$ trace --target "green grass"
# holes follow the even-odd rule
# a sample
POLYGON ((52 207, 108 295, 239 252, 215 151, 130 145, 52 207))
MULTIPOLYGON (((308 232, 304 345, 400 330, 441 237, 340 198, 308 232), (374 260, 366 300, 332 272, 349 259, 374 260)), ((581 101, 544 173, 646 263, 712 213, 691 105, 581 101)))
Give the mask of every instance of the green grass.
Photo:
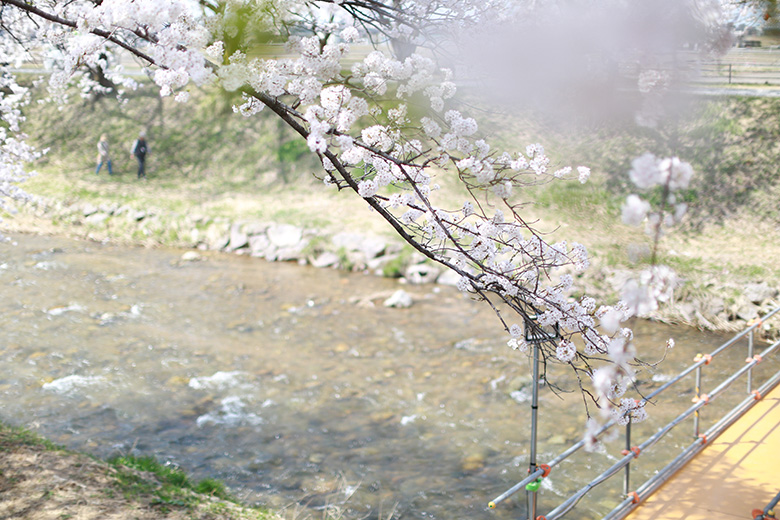
POLYGON ((553 182, 548 185, 532 190, 534 203, 543 208, 564 211, 569 214, 576 214, 596 212, 601 215, 615 215, 619 210, 621 199, 608 191, 606 187, 596 182, 590 182, 583 184, 576 182, 553 182))
POLYGON ((24 428, 13 427, 0 423, 0 451, 8 451, 18 446, 25 446, 38 447, 48 451, 64 451, 64 447, 60 446, 41 436, 24 428))
POLYGON ((726 267, 729 271, 743 277, 757 280, 770 278, 777 279, 780 274, 780 271, 771 271, 763 266, 753 265, 742 265, 736 266, 729 263, 726 267))
MULTIPOLYGON (((114 469, 108 474, 115 482, 114 486, 106 488, 101 492, 112 498, 118 492, 131 501, 152 497, 151 503, 160 508, 160 512, 166 512, 173 508, 183 508, 224 515, 230 518, 252 520, 270 520, 278 517, 265 509, 240 505, 237 499, 230 494, 223 483, 217 480, 208 478, 196 482, 191 480, 184 471, 174 466, 161 463, 153 457, 120 456, 108 460, 106 468, 114 469), (223 501, 214 503, 211 498, 223 501)), ((0 423, 0 451, 11 452, 18 450, 22 447, 31 447, 49 451, 61 452, 65 455, 73 455, 74 453, 29 430, 0 423)), ((73 462, 75 468, 81 467, 81 463, 73 462)), ((68 518, 66 514, 59 518, 68 518)))
POLYGON ((193 483, 181 469, 168 464, 163 464, 153 457, 120 456, 109 459, 108 463, 118 470, 121 480, 125 486, 126 494, 134 495, 140 493, 152 493, 156 495, 161 503, 177 505, 190 505, 199 501, 199 497, 187 492, 192 492, 215 497, 228 501, 236 503, 236 499, 229 494, 222 483, 213 479, 207 479, 193 483), (162 486, 158 487, 139 477, 136 473, 128 472, 126 468, 154 474, 162 486))
POLYGON ((405 245, 395 258, 386 263, 383 268, 383 276, 391 278, 399 278, 403 276, 406 269, 410 262, 414 252, 411 246, 405 245))
POLYGON ((682 256, 678 255, 674 256, 670 255, 663 255, 658 260, 658 264, 667 265, 679 273, 697 273, 705 271, 709 266, 702 258, 689 256, 682 256))

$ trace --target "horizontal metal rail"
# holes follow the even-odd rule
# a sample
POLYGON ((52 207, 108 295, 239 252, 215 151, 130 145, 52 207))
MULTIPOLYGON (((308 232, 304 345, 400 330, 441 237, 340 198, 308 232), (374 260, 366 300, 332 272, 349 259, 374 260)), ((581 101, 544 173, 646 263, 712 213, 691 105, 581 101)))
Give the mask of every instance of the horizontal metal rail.
MULTIPOLYGON (((493 509, 499 504, 517 492, 523 489, 528 484, 536 480, 545 473, 545 469, 541 467, 535 471, 500 495, 488 504, 489 509, 493 509)), ((560 454, 546 465, 551 469, 556 466, 583 447, 585 443, 581 440, 560 454)), ((600 436, 616 423, 610 420, 595 433, 596 437, 600 436)))
MULTIPOLYGON (((687 418, 694 414, 697 410, 705 406, 711 401, 715 399, 742 375, 758 363, 759 359, 753 359, 725 380, 708 395, 707 399, 701 399, 675 418, 638 446, 637 452, 630 452, 608 469, 574 494, 567 500, 545 516, 546 520, 555 520, 568 512, 592 489, 603 482, 616 473, 635 458, 642 452, 654 445, 675 427, 687 418)), ((763 357, 770 354, 780 346, 780 340, 763 351, 759 356, 763 357)), ((700 437, 697 442, 703 442, 700 437)))
POLYGON ((771 519, 776 518, 773 510, 780 502, 780 493, 778 493, 763 510, 759 510, 760 514, 756 511, 753 512, 754 520, 758 520, 771 519))
MULTIPOLYGON (((644 450, 651 447, 676 426, 696 412, 724 391, 743 374, 750 371, 759 361, 759 359, 771 353, 780 346, 780 340, 763 351, 757 359, 752 359, 712 391, 650 437, 637 447, 637 451, 629 453, 566 500, 542 519, 553 520, 561 517, 571 510, 590 490, 611 477, 625 467, 644 450)), ((768 319, 780 313, 779 306, 752 323, 745 329, 681 372, 642 399, 639 404, 644 405, 681 380, 704 365, 749 334, 752 342, 752 333, 768 319)), ((542 465, 522 480, 494 499, 487 505, 491 509, 531 483, 549 474, 550 470, 584 447, 585 442, 581 440, 573 445, 553 459, 546 465, 542 465)), ((673 461, 639 489, 646 490, 649 482, 662 482, 684 463, 676 463, 685 455, 694 456, 703 446, 704 442, 700 436, 673 461)), ((749 406, 732 417, 732 412, 739 410, 738 406, 705 434, 705 439, 722 431, 716 428, 723 424, 729 425, 746 410, 749 406)), ((597 438, 617 423, 609 421, 595 433, 597 438)), ((780 372, 775 377, 762 387, 772 389, 780 380, 780 372), (768 386, 773 380, 774 384, 768 386)), ((752 396, 743 401, 742 405, 756 402, 752 396)), ((633 495, 624 501, 620 504, 636 499, 633 495)), ((654 489, 646 492, 651 493, 654 489)))
MULTIPOLYGON (((670 477, 704 448, 706 444, 714 440, 746 412, 758 402, 754 396, 749 396, 735 407, 731 411, 699 438, 694 441, 666 466, 643 484, 636 490, 637 496, 631 495, 625 499, 601 520, 615 520, 623 518, 660 487, 670 477)), ((768 381, 757 390, 761 396, 769 392, 780 383, 780 370, 768 381)))

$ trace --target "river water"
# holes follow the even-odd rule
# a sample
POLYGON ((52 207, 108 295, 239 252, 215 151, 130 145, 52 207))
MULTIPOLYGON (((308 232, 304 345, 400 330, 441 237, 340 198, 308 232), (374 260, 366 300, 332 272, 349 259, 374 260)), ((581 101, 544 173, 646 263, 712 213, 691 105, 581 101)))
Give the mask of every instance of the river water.
MULTIPOLYGON (((504 335, 490 309, 445 286, 403 286, 416 300, 410 309, 384 308, 382 301, 401 286, 394 280, 288 264, 270 263, 235 255, 204 253, 198 261, 183 261, 183 250, 135 248, 58 238, 20 235, 0 247, 3 328, 0 420, 33 428, 58 443, 101 456, 130 453, 155 456, 192 472, 196 478, 218 477, 246 500, 323 517, 322 509, 338 506, 346 518, 442 518, 503 519, 523 517, 523 496, 488 512, 486 503, 523 477, 528 464, 529 358, 506 347, 504 335)), ((639 384, 643 392, 658 386, 699 352, 709 352, 724 338, 640 321, 634 325, 638 346, 650 361, 661 357, 667 337, 674 336, 678 344, 664 364, 640 371, 639 384)), ((540 462, 547 460, 581 437, 585 414, 579 391, 557 394, 544 387, 541 397, 540 462)), ((577 456, 544 481, 539 511, 551 510, 564 494, 585 483, 619 456, 620 440, 599 453, 577 456)), ((577 509, 576 518, 596 518, 616 504, 620 482, 603 486, 577 509)), ((647 430, 690 405, 693 381, 674 391, 680 404, 653 408, 647 430)), ((549 369, 564 391, 577 389, 574 379, 560 368, 549 369)), ((666 443, 676 447, 691 441, 689 426, 666 443)), ((637 469, 649 475, 654 459, 650 455, 637 469)), ((734 367, 744 360, 744 351, 731 356, 734 367)))

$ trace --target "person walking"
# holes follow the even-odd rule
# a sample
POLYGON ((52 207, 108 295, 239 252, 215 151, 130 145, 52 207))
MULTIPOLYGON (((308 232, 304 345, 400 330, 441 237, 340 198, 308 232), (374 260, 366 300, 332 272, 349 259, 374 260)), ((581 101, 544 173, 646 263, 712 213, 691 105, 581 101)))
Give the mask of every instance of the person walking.
POLYGON ((138 171, 137 175, 138 179, 146 178, 145 169, 145 157, 149 152, 149 148, 145 140, 146 134, 143 130, 139 134, 138 139, 135 140, 131 149, 131 154, 134 155, 138 163, 138 171))
POLYGON ((104 163, 106 163, 108 169, 109 175, 113 175, 112 168, 112 163, 110 157, 109 150, 109 146, 108 139, 106 134, 102 134, 97 144, 97 148, 98 152, 96 163, 97 163, 95 174, 99 174, 101 168, 104 163))

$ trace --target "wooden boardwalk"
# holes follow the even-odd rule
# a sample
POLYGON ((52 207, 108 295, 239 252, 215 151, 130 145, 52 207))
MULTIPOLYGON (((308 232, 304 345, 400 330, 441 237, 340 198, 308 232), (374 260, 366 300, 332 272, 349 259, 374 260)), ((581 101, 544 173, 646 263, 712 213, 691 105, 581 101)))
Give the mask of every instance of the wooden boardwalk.
POLYGON ((780 490, 780 386, 778 386, 723 433, 626 518, 630 520, 750 520, 753 509, 764 509, 780 490))

